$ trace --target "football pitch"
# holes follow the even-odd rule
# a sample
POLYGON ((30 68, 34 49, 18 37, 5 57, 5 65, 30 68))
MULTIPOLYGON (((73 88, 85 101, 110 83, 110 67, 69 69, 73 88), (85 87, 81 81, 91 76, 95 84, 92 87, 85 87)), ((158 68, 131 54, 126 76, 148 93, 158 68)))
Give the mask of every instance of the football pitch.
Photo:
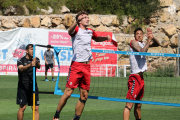
MULTIPOLYGON (((101 100, 89 99, 87 100, 85 108, 81 117, 81 120, 123 120, 123 111, 125 103, 121 102, 105 101, 101 100)), ((5 76, 1 75, 0 78, 0 120, 17 120, 17 112, 19 107, 16 103, 17 86, 18 82, 18 76, 5 76)), ((180 79, 178 78, 165 78, 166 82, 162 84, 162 78, 156 79, 152 78, 148 78, 147 82, 150 82, 146 84, 145 93, 145 100, 152 100, 158 98, 158 100, 164 99, 164 102, 168 99, 168 102, 174 102, 173 98, 174 99, 179 100, 180 90, 180 82, 175 81, 173 84, 173 79, 180 79), (166 91, 166 94, 162 94, 160 95, 158 91, 166 91), (152 94, 146 94, 146 91, 153 91, 152 94)), ((56 110, 59 100, 61 96, 57 95, 51 94, 54 90, 55 86, 55 82, 50 82, 52 81, 46 82, 44 80, 44 76, 38 76, 37 81, 40 93, 39 95, 40 103, 39 110, 40 116, 40 120, 51 120, 56 110)), ((127 78, 119 79, 119 82, 117 82, 117 79, 112 78, 112 80, 108 79, 104 77, 100 78, 92 77, 91 79, 93 88, 90 89, 90 95, 94 95, 106 97, 117 97, 124 98, 126 94, 127 90, 127 85, 124 84, 127 83, 127 78), (114 88, 114 90, 111 89, 114 88)), ((179 120, 180 116, 179 111, 180 111, 180 107, 163 106, 155 105, 150 105, 142 104, 142 120, 179 120)), ((79 98, 70 98, 67 103, 62 112, 61 111, 61 116, 60 120, 71 120, 74 116, 75 107, 77 102, 79 98)), ((31 107, 27 107, 24 114, 24 120, 32 120, 32 112, 31 107)), ((66 81, 66 77, 61 77, 59 85, 63 84, 62 91, 66 81)), ((133 113, 133 108, 131 111, 130 120, 135 120, 133 113)), ((73 93, 78 93, 78 88, 77 90, 73 93)))

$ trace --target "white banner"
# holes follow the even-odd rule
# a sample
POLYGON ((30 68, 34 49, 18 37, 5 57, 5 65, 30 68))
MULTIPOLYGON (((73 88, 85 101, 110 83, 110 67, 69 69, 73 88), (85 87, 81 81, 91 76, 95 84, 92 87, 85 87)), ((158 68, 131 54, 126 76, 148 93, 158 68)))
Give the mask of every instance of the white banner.
MULTIPOLYGON (((26 54, 26 52, 25 48, 27 44, 34 44, 47 45, 49 44, 53 46, 57 46, 72 47, 71 39, 67 32, 67 30, 53 29, 32 28, 31 28, 18 28, 13 30, 7 31, 1 31, 0 34, 0 75, 17 75, 17 60, 26 54)), ((60 75, 67 75, 68 71, 72 58, 73 54, 72 51, 61 51, 60 55, 59 56, 60 64, 61 66, 60 75)), ((41 68, 42 69, 37 69, 37 75, 44 75, 45 69, 44 53, 47 48, 39 47, 37 45, 35 55, 36 53, 36 57, 40 58, 41 68)), ((55 75, 59 74, 58 73, 58 68, 57 63, 56 61, 55 70, 55 75)), ((48 74, 51 75, 51 73, 49 70, 48 74)))

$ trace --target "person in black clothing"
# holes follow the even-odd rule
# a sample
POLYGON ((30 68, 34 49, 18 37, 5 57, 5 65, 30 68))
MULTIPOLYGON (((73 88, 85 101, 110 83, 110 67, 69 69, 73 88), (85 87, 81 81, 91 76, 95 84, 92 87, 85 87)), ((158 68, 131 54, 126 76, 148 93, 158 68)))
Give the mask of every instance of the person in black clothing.
MULTIPOLYGON (((17 119, 19 120, 23 120, 24 110, 25 112, 26 105, 28 102, 28 106, 31 106, 33 110, 33 68, 34 66, 39 69, 41 65, 40 66, 40 62, 39 58, 35 57, 33 60, 33 46, 32 44, 28 44, 26 47, 26 55, 19 59, 18 59, 17 63, 18 71, 18 75, 19 81, 18 81, 17 98, 17 104, 19 105, 19 109, 17 115, 17 119)), ((35 120, 39 120, 39 102, 38 89, 36 79, 35 81, 35 120)))

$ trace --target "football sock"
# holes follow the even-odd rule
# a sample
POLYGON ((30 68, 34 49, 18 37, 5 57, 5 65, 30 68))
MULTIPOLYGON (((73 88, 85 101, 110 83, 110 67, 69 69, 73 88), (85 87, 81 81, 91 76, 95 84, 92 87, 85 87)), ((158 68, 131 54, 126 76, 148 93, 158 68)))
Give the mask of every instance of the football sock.
POLYGON ((135 119, 138 120, 142 120, 140 119, 135 119))
POLYGON ((61 112, 56 110, 56 112, 54 116, 54 118, 59 118, 60 113, 61 112))
POLYGON ((54 79, 54 77, 51 78, 54 79))
POLYGON ((79 120, 80 118, 80 116, 75 114, 75 116, 73 120, 79 120))
POLYGON ((47 79, 47 77, 44 78, 47 79))

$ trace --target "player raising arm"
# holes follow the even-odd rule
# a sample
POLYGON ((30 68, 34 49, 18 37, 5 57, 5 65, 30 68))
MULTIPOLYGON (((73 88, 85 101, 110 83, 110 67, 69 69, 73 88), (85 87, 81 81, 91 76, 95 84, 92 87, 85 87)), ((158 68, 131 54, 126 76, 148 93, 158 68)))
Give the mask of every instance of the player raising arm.
POLYGON ((79 87, 80 93, 80 97, 76 105, 75 111, 75 115, 73 120, 79 120, 85 105, 86 101, 88 97, 88 92, 90 88, 90 66, 89 62, 92 58, 91 47, 91 39, 93 39, 97 42, 101 42, 106 40, 110 40, 110 36, 109 35, 104 37, 98 37, 97 34, 91 29, 86 27, 89 25, 89 20, 88 13, 83 11, 81 12, 79 12, 76 17, 76 22, 71 25, 68 31, 69 35, 72 37, 72 41, 73 55, 72 62, 69 70, 69 74, 67 78, 67 82, 65 90, 63 96, 60 98, 55 115, 54 114, 53 120, 59 120, 59 116, 61 111, 65 105, 68 99, 71 95, 73 92, 75 88, 79 87))
MULTIPOLYGON (((145 56, 141 55, 130 55, 131 74, 129 77, 128 82, 128 90, 127 94, 126 99, 135 100, 142 100, 142 99, 144 95, 144 81, 143 74, 147 69, 147 64, 145 56)), ((147 38, 148 38, 146 42, 143 42, 143 32, 141 28, 137 28, 134 32, 134 34, 135 40, 132 40, 130 43, 130 51, 133 52, 147 52, 150 45, 157 46, 161 45, 160 44, 153 36, 151 29, 148 28, 147 31, 147 38)), ((130 112, 133 106, 133 103, 131 103, 127 102, 125 108, 124 107, 123 118, 125 120, 129 120, 130 112)), ((134 111, 134 115, 136 119, 137 120, 141 120, 141 104, 139 103, 135 103, 134 111)))

